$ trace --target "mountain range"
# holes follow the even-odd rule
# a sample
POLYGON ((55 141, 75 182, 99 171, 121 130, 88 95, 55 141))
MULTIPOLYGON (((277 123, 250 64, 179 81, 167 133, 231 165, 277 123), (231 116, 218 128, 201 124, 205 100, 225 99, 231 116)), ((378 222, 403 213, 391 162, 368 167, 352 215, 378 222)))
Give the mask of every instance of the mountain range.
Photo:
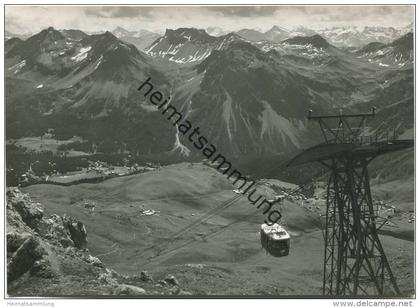
POLYGON ((128 31, 121 27, 116 27, 112 32, 115 36, 125 42, 132 44, 136 46, 138 50, 143 50, 147 47, 154 41, 158 38, 160 37, 160 35, 156 33, 142 29, 137 31, 128 31))
POLYGON ((374 123, 373 132, 387 121, 395 126, 398 134, 406 136, 413 128, 414 85, 413 80, 413 33, 408 33, 390 42, 374 42, 352 51, 341 48, 319 34, 301 28, 298 36, 288 37, 285 29, 275 27, 263 34, 272 38, 268 41, 244 39, 245 34, 257 37, 257 33, 230 33, 215 37, 202 30, 193 28, 167 29, 164 35, 151 42, 144 52, 128 41, 127 37, 142 37, 141 32, 134 33, 118 28, 111 32, 90 35, 78 30, 57 30, 50 27, 24 40, 15 38, 5 41, 6 107, 6 135, 8 139, 42 135, 52 129, 57 138, 66 139, 76 135, 97 144, 100 151, 110 153, 125 152, 152 157, 181 157, 191 159, 202 159, 170 122, 162 118, 156 107, 146 102, 136 89, 149 76, 160 91, 171 98, 170 102, 208 138, 226 157, 239 160, 290 154, 317 142, 320 137, 317 130, 306 122, 306 110, 311 109, 316 113, 336 113, 339 109, 350 112, 364 112, 377 105, 378 113, 374 123))
POLYGON ((12 38, 26 39, 32 35, 27 33, 21 34, 14 33, 6 30, 5 31, 5 40, 8 40, 12 38))
POLYGON ((233 41, 242 39, 237 35, 232 33, 217 37, 209 35, 205 30, 203 30, 192 28, 181 28, 174 30, 166 30, 165 34, 154 42, 147 48, 146 53, 153 57, 161 57, 177 63, 189 63, 203 60, 210 55, 213 50, 219 50, 227 47, 233 41))
POLYGON ((277 43, 282 41, 288 38, 292 38, 298 36, 312 36, 317 34, 325 38, 332 44, 338 47, 360 47, 373 42, 380 42, 386 44, 391 42, 397 39, 401 36, 405 34, 413 31, 413 23, 405 27, 397 29, 393 27, 358 27, 354 26, 350 27, 335 27, 315 30, 306 28, 301 26, 294 29, 290 30, 277 26, 273 26, 270 30, 263 32, 252 29, 243 29, 236 32, 239 35, 249 41, 269 41, 277 43))

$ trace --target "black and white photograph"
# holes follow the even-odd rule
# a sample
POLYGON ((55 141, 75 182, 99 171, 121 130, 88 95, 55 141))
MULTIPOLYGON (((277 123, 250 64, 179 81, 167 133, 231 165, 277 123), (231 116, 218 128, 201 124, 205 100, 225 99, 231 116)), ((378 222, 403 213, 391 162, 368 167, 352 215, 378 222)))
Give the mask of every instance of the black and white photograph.
POLYGON ((409 4, 126 4, 33 4, 4 4, 4 121, 3 126, 4 178, 4 298, 8 305, 26 306, 22 299, 45 306, 36 300, 75 299, 116 299, 128 304, 127 299, 151 299, 145 303, 152 306, 155 299, 279 299, 275 304, 287 306, 285 299, 333 299, 330 307, 348 302, 347 306, 373 306, 371 300, 382 300, 385 307, 413 307, 416 298, 415 241, 415 4, 409 4))

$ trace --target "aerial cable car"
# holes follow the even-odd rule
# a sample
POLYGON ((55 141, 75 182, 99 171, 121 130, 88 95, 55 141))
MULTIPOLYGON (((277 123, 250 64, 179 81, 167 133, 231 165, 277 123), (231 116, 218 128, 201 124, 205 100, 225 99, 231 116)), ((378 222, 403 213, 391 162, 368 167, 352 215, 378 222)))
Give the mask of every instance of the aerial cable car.
POLYGON ((261 238, 261 243, 263 248, 271 255, 275 257, 281 257, 289 255, 290 245, 290 236, 288 232, 279 224, 276 223, 272 225, 262 224, 260 232, 261 238))

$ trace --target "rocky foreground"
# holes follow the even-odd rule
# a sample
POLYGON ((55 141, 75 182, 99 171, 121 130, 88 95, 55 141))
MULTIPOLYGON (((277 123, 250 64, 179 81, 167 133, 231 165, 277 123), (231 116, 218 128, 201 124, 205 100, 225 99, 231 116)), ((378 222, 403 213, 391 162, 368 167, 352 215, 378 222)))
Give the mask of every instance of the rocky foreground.
POLYGON ((88 248, 89 244, 85 225, 74 217, 54 215, 46 218, 41 204, 33 202, 28 195, 23 193, 17 188, 8 188, 6 192, 7 202, 7 270, 8 285, 7 292, 9 296, 150 296, 193 295, 181 289, 177 280, 173 275, 167 275, 165 279, 155 282, 147 272, 141 272, 137 275, 130 276, 122 275, 113 270, 108 269, 99 259, 91 255, 88 248))

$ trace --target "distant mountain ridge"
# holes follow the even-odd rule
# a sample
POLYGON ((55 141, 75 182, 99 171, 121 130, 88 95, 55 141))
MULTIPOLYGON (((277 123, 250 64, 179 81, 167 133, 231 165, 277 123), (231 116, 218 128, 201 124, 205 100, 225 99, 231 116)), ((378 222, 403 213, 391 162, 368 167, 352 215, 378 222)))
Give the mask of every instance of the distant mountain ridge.
POLYGON ((369 43, 374 42, 389 43, 397 39, 401 36, 413 30, 409 26, 402 28, 398 29, 391 27, 335 27, 333 28, 320 30, 319 33, 333 44, 340 47, 360 47, 369 43))
POLYGON ((380 42, 374 42, 367 45, 360 49, 357 53, 360 58, 367 58, 368 61, 377 63, 382 66, 397 66, 401 67, 411 65, 414 60, 414 56, 413 49, 414 40, 413 33, 411 32, 406 34, 394 41, 388 44, 378 43, 380 42))
POLYGON ((121 27, 116 27, 112 32, 116 37, 128 43, 135 45, 139 50, 143 50, 147 47, 161 35, 158 34, 147 30, 129 31, 121 27))
POLYGON ((20 34, 15 33, 5 30, 5 39, 6 41, 12 38, 18 38, 24 40, 31 36, 31 34, 30 33, 20 34))
POLYGON ((277 43, 289 38, 292 38, 298 36, 312 36, 316 34, 320 35, 337 47, 361 47, 369 43, 374 42, 390 43, 390 42, 407 33, 413 31, 412 24, 405 27, 397 29, 392 27, 335 27, 316 30, 306 28, 301 26, 294 29, 290 30, 276 26, 265 32, 252 29, 243 29, 236 32, 237 34, 250 41, 271 41, 277 43))
POLYGON ((289 44, 304 45, 309 44, 317 48, 327 48, 331 46, 324 38, 319 35, 315 35, 307 37, 299 36, 284 40, 283 42, 289 44))
POLYGON ((180 28, 175 30, 167 29, 164 35, 151 44, 151 46, 146 49, 147 54, 153 57, 159 57, 178 63, 193 63, 204 59, 211 54, 212 50, 219 50, 225 48, 233 41, 242 40, 238 35, 232 33, 217 37, 209 35, 205 30, 192 28, 180 28))
MULTIPOLYGON (((413 23, 400 28, 391 27, 371 26, 359 27, 355 26, 341 27, 333 27, 315 30, 302 26, 297 27, 291 30, 275 25, 270 29, 264 32, 257 29, 251 29, 247 28, 236 31, 238 35, 249 41, 259 41, 266 40, 274 42, 280 42, 286 39, 298 36, 311 36, 318 34, 322 36, 332 44, 338 47, 361 47, 372 42, 381 42, 386 44, 409 32, 413 32, 413 23)), ((161 36, 156 32, 145 30, 139 30, 129 31, 118 25, 112 32, 117 37, 127 42, 135 45, 141 51, 161 36)), ((219 37, 233 32, 216 26, 206 28, 207 33, 212 36, 219 37)), ((25 39, 31 36, 31 34, 17 34, 5 30, 5 40, 15 37, 25 39)), ((97 33, 88 33, 91 34, 99 34, 97 33)))

